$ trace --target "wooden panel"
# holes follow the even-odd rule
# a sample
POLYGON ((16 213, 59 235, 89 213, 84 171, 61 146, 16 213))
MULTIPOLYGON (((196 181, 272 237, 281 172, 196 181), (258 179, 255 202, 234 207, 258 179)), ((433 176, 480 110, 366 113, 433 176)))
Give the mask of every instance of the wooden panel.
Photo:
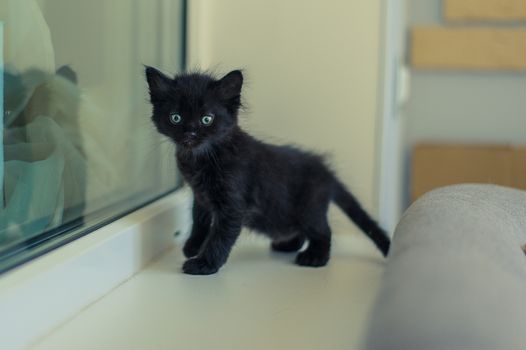
POLYGON ((411 60, 414 68, 444 69, 489 70, 526 70, 526 29, 515 28, 511 29, 476 27, 464 28, 424 27, 415 27, 412 31, 411 60))
POLYGON ((460 20, 476 20, 499 21, 515 21, 526 20, 526 0, 444 0, 444 15, 447 20, 457 21, 460 20))
POLYGON ((517 148, 513 150, 512 167, 512 187, 521 189, 526 190, 526 148, 517 148))
POLYGON ((412 164, 411 195, 413 201, 425 193, 436 188, 449 185, 464 183, 489 183, 507 186, 512 186, 512 156, 509 147, 489 146, 443 145, 422 144, 415 147, 413 154, 412 164))

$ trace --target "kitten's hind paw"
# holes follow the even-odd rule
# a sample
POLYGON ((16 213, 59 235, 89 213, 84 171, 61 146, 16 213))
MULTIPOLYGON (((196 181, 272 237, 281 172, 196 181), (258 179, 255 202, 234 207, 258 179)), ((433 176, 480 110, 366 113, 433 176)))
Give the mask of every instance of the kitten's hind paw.
POLYGON ((320 267, 324 266, 328 263, 329 259, 329 255, 324 253, 314 252, 307 250, 298 254, 295 261, 298 265, 302 266, 313 267, 320 267))
POLYGON ((183 265, 182 269, 185 274, 196 275, 208 275, 216 273, 219 269, 219 267, 211 264, 204 259, 199 257, 195 257, 187 260, 183 265))

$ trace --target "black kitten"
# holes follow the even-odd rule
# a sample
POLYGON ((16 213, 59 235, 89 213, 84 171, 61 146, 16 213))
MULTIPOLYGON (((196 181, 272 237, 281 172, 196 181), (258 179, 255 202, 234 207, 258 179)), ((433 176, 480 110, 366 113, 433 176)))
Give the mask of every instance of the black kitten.
POLYGON ((145 67, 153 111, 152 119, 158 131, 172 139, 177 146, 176 156, 179 169, 194 192, 193 221, 192 232, 183 249, 184 253, 189 259, 183 264, 183 272, 190 274, 213 274, 224 264, 243 226, 262 232, 272 239, 272 250, 284 252, 297 252, 307 240, 308 248, 296 256, 296 264, 315 267, 326 265, 330 257, 331 232, 327 219, 328 207, 331 199, 369 236, 385 256, 391 243, 384 231, 368 215, 353 196, 327 167, 321 157, 289 146, 274 146, 259 141, 242 131, 238 125, 238 114, 243 77, 241 71, 235 70, 218 80, 206 74, 194 73, 177 75, 173 80, 152 67, 145 67))

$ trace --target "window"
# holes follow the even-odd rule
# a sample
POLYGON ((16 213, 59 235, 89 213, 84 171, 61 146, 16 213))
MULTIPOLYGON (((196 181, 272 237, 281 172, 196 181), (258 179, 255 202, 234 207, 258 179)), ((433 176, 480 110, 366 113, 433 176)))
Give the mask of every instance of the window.
POLYGON ((0 157, 0 271, 4 271, 29 259, 81 236, 100 226, 176 189, 181 183, 176 171, 173 146, 158 135, 152 126, 142 64, 158 66, 171 73, 181 70, 184 64, 185 1, 97 0, 2 0, 0 4, 0 47, 3 51, 1 95, 0 157))

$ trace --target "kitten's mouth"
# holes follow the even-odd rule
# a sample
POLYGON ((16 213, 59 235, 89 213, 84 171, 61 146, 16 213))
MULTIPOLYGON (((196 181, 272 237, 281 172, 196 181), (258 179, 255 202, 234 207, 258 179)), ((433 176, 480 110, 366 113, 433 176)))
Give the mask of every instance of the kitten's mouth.
POLYGON ((182 140, 181 139, 180 144, 183 146, 189 148, 195 147, 200 142, 194 138, 186 138, 182 140))

